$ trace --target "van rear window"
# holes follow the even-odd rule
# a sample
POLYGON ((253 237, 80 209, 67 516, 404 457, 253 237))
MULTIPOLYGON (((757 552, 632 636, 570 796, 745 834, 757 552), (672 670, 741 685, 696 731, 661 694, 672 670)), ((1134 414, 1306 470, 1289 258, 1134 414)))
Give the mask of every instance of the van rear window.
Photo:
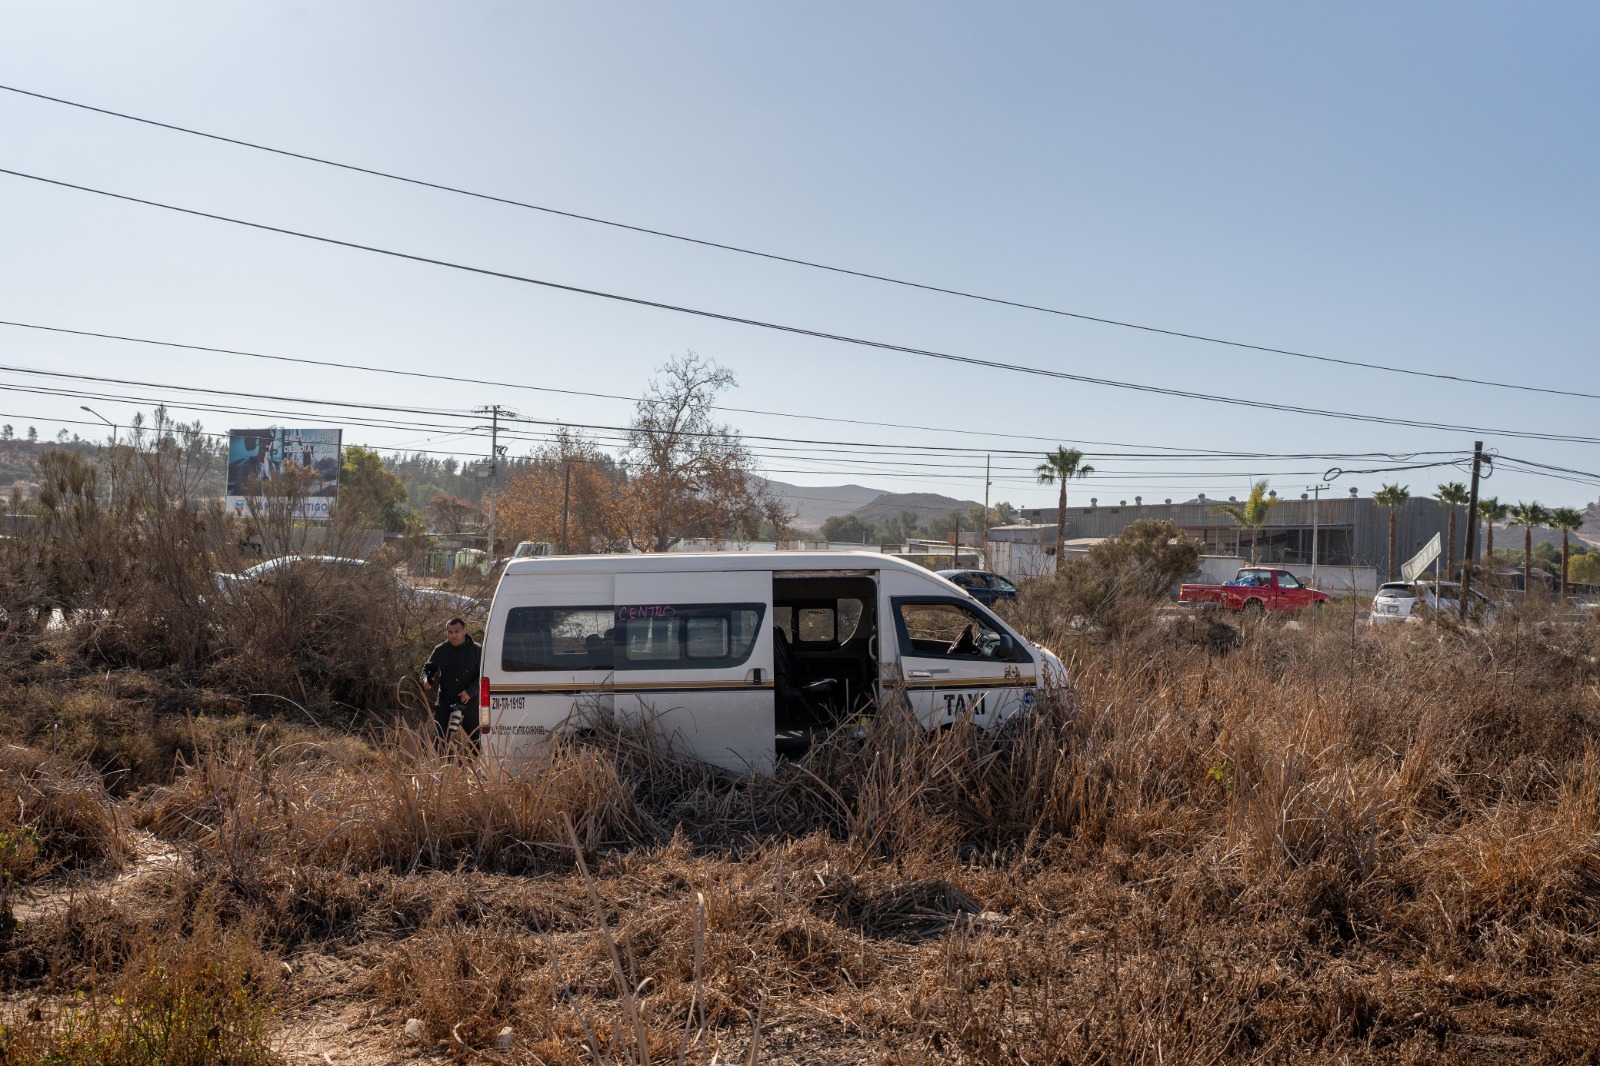
POLYGON ((575 607, 515 607, 508 614, 502 646, 502 670, 507 672, 612 670, 616 623, 615 610, 607 605, 575 607))

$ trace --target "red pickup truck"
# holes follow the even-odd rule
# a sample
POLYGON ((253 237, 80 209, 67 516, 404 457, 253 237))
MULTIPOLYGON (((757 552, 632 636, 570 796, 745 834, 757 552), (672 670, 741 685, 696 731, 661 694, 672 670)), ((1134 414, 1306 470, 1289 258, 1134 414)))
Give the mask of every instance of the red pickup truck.
POLYGON ((1329 600, 1328 594, 1306 587, 1287 570, 1264 567, 1246 567, 1238 570, 1234 580, 1220 585, 1200 584, 1184 584, 1179 588, 1179 602, 1195 604, 1216 604, 1231 610, 1259 610, 1293 613, 1329 600))

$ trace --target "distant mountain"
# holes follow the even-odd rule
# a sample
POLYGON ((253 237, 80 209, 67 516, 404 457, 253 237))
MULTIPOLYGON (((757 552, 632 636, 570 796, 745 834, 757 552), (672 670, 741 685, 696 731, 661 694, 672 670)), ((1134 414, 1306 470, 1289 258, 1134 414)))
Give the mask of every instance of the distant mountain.
POLYGON ((910 511, 915 512, 921 520, 943 517, 956 512, 964 513, 974 507, 982 507, 979 501, 961 500, 937 494, 927 493, 884 493, 880 494, 868 503, 849 513, 866 521, 877 523, 898 519, 903 512, 910 511))
POLYGON ((797 529, 816 531, 827 518, 842 515, 854 515, 874 524, 898 520, 903 511, 914 511, 921 520, 943 517, 955 512, 963 512, 982 504, 929 493, 898 493, 852 484, 832 486, 800 486, 769 480, 765 485, 794 513, 793 524, 797 529))
POLYGON ((884 491, 851 484, 835 486, 798 486, 769 479, 766 483, 768 489, 794 513, 793 524, 798 529, 816 531, 826 518, 849 513, 883 495, 884 491))

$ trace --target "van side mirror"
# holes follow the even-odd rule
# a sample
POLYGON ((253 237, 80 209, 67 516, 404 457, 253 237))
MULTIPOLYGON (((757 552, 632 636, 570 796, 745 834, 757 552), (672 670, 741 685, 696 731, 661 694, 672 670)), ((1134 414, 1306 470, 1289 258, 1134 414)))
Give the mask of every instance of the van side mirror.
POLYGON ((1014 661, 1016 653, 1016 647, 1014 639, 1008 634, 1002 633, 999 638, 995 652, 995 658, 1001 661, 1008 662, 1014 661))

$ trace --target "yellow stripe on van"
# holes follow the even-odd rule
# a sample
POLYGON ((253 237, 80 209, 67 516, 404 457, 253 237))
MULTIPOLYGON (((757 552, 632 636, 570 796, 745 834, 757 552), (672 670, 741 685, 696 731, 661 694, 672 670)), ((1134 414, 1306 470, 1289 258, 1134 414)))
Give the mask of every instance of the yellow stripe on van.
POLYGON ((627 694, 650 692, 747 690, 752 691, 769 690, 775 687, 771 679, 760 682, 744 681, 652 682, 620 683, 605 682, 595 683, 559 683, 539 686, 491 684, 491 695, 555 695, 600 692, 627 694))
POLYGON ((1008 678, 999 678, 909 679, 903 682, 906 689, 982 688, 1030 688, 1037 687, 1037 680, 1032 677, 1008 678))

